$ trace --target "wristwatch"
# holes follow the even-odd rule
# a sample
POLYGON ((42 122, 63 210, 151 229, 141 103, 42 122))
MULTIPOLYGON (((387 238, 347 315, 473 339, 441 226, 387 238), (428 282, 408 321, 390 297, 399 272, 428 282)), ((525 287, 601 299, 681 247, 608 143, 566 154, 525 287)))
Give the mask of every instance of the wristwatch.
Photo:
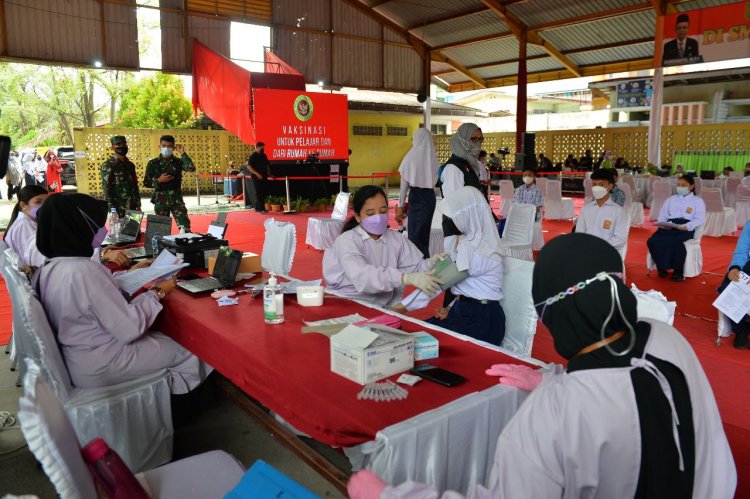
POLYGON ((166 294, 164 290, 156 288, 156 294, 159 300, 161 300, 165 298, 166 294))

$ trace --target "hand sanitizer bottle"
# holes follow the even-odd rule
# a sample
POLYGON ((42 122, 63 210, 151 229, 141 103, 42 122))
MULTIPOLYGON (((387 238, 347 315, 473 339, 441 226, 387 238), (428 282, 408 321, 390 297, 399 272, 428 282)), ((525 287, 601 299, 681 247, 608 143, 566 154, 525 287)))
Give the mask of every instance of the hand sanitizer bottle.
POLYGON ((266 324, 279 324, 284 322, 284 299, 282 287, 278 285, 278 282, 275 274, 271 273, 271 277, 269 279, 267 284, 264 288, 264 318, 266 324))

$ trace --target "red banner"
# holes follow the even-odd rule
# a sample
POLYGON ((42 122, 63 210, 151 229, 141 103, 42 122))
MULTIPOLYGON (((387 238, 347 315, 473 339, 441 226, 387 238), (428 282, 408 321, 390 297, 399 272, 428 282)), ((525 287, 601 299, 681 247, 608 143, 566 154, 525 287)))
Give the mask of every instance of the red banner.
POLYGON ((750 0, 726 5, 660 16, 657 20, 654 66, 675 66, 706 62, 710 62, 750 57, 750 0))
POLYGON ((320 160, 342 160, 348 158, 348 108, 346 95, 337 94, 265 89, 253 89, 253 110, 258 140, 264 142, 266 155, 272 161, 305 160, 312 154, 317 154, 320 160))
POLYGON ((302 76, 299 72, 286 63, 270 50, 266 48, 264 52, 264 56, 265 62, 264 73, 271 73, 282 74, 297 75, 302 76))
POLYGON ((193 107, 196 112, 200 109, 213 120, 235 135, 246 144, 255 144, 256 138, 250 113, 251 95, 251 86, 250 73, 246 70, 195 40, 193 48, 192 74, 193 78, 193 107))

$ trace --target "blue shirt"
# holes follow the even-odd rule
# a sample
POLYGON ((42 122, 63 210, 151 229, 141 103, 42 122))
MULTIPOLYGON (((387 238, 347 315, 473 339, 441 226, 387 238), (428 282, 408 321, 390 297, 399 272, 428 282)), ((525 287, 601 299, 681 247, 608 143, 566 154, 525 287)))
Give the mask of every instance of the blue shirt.
POLYGON ((610 193, 610 197, 614 202, 620 206, 624 206, 626 199, 624 191, 615 185, 610 193))
POLYGON ((734 267, 738 267, 741 271, 750 259, 750 224, 745 224, 739 238, 728 270, 730 270, 734 267))

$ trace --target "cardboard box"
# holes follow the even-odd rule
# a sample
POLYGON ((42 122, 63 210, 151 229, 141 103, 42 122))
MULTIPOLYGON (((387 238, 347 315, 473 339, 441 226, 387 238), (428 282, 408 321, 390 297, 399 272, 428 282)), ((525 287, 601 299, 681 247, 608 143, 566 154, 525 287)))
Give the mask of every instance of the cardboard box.
MULTIPOLYGON (((241 263, 237 274, 250 273, 260 273, 262 272, 260 255, 255 254, 251 252, 245 252, 243 254, 241 263)), ((209 274, 211 274, 216 260, 215 256, 208 257, 208 266, 207 266, 209 274)))
POLYGON ((439 344, 438 339, 424 331, 420 331, 418 332, 412 333, 415 343, 414 357, 416 361, 432 359, 439 357, 439 344))
POLYGON ((377 381, 412 368, 414 364, 414 337, 401 331, 383 326, 373 326, 363 327, 349 325, 340 332, 331 336, 330 342, 331 352, 331 371, 362 385, 377 381))

